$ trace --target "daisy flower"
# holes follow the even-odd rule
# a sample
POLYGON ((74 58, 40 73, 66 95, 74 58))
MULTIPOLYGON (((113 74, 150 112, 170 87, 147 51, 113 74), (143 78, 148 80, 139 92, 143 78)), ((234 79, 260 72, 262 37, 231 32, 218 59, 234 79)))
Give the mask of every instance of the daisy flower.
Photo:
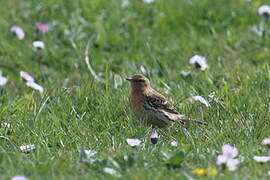
POLYGON ((258 10, 258 14, 266 18, 269 18, 270 16, 270 6, 268 5, 263 5, 259 7, 258 10))
POLYGON ((150 137, 152 143, 155 144, 158 142, 159 135, 158 134, 155 130, 154 133, 153 131, 150 137))
POLYGON ((31 145, 26 145, 20 146, 21 151, 26 152, 27 152, 31 151, 35 149, 35 145, 33 144, 29 144, 31 145))
POLYGON ((206 61, 206 58, 202 56, 196 55, 194 55, 194 56, 190 58, 189 63, 193 65, 195 65, 196 68, 198 68, 203 71, 207 69, 209 67, 206 61))
POLYGON ((42 41, 34 41, 33 43, 33 47, 37 49, 44 49, 44 42, 42 41))
POLYGON ((222 154, 221 154, 217 156, 217 160, 216 164, 219 165, 226 164, 227 167, 229 171, 235 171, 240 163, 241 162, 237 159, 235 159, 238 154, 238 150, 237 148, 230 145, 230 144, 226 144, 222 146, 222 154))
POLYGON ((172 147, 177 147, 179 144, 179 142, 177 141, 171 141, 170 144, 172 147))
POLYGON ((128 144, 129 145, 132 147, 135 147, 140 145, 142 141, 139 139, 135 139, 129 138, 127 139, 126 140, 126 141, 128 144))
POLYGON ((20 26, 15 25, 11 27, 11 32, 15 33, 19 40, 23 40, 25 36, 25 34, 23 30, 20 26))
POLYGON ((261 143, 263 145, 270 145, 270 138, 264 138, 261 143))

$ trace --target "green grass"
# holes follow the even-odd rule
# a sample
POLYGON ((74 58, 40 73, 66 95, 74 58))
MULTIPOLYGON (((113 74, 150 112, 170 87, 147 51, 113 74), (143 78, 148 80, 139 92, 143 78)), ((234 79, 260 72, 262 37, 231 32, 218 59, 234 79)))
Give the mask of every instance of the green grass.
POLYGON ((255 155, 264 155, 268 152, 260 143, 263 138, 270 136, 270 68, 269 64, 270 54, 270 32, 263 39, 250 30, 251 26, 262 24, 262 18, 257 15, 257 8, 268 1, 258 0, 249 2, 241 0, 158 0, 154 3, 148 4, 133 0, 127 8, 121 8, 121 1, 93 0, 64 0, 30 1, 10 0, 0 2, 0 69, 9 79, 8 84, 0 88, 0 122, 7 122, 12 125, 12 129, 0 128, 0 179, 9 179, 17 174, 24 175, 30 179, 190 179, 268 179, 269 164, 258 164, 251 158, 255 155), (159 132, 161 136, 157 145, 152 145, 149 138, 151 131, 150 127, 140 124, 128 108, 129 85, 125 82, 115 89, 115 80, 118 75, 125 77, 140 72, 140 66, 144 66, 154 87, 169 98, 174 98, 177 110, 187 116, 208 122, 208 126, 189 125, 185 127, 177 126, 159 132), (239 148, 239 154, 244 160, 235 172, 224 171, 216 165, 216 157, 224 143, 229 143, 239 148), (210 67, 207 71, 193 71, 191 77, 182 77, 180 71, 192 69, 188 62, 195 53, 206 57, 210 67), (180 168, 171 169, 166 166, 166 155, 175 152, 188 144, 192 149, 186 156, 180 168), (209 109, 198 103, 191 103, 188 98, 194 95, 208 96, 212 91, 224 102, 224 108, 214 102, 209 109), (45 89, 45 93, 41 94, 25 86, 19 75, 20 70, 28 71, 45 89), (216 167, 220 172, 215 176, 198 177, 190 173, 194 168, 216 167), (85 62, 85 53, 88 42, 92 59, 91 64, 94 70, 101 73, 102 82, 98 82, 91 74, 85 62), (16 23, 26 31, 26 38, 20 42, 10 31, 10 27, 16 23), (35 25, 38 20, 52 25, 53 29, 45 35, 36 32, 35 25), (82 157, 82 149, 97 150, 96 163, 92 164, 82 157), (144 140, 144 146, 132 148, 127 145, 125 139, 134 137, 144 140), (43 40, 46 48, 41 52, 34 51, 31 44, 35 40, 43 40), (22 153, 18 147, 24 144, 35 144, 37 148, 29 153, 22 153), (109 175, 103 172, 104 167, 111 167, 119 172, 120 177, 109 175), (181 142, 180 148, 172 148, 169 144, 173 139, 181 142), (166 95, 164 83, 172 89, 166 95))

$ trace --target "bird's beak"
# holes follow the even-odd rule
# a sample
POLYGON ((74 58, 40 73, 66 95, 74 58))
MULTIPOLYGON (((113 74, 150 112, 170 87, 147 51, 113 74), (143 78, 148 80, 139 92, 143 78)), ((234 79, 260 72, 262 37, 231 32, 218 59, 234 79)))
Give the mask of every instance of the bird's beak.
POLYGON ((132 78, 128 78, 130 77, 126 78, 127 81, 132 81, 132 78))

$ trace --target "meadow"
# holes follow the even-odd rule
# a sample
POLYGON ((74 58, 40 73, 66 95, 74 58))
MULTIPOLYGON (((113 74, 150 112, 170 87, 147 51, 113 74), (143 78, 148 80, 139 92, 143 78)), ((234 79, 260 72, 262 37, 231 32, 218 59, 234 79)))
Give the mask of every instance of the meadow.
POLYGON ((0 69, 3 75, 8 81, 0 87, 0 179, 8 179, 20 175, 30 179, 209 179, 270 179, 270 162, 260 163, 253 160, 254 156, 265 156, 269 153, 267 148, 261 143, 264 138, 270 137, 270 44, 269 19, 258 14, 258 8, 270 1, 255 0, 156 0, 151 3, 135 0, 124 1, 120 0, 109 1, 105 0, 48 0, 44 1, 26 0, 0 1, 0 69), (153 130, 149 127, 140 123, 129 109, 128 98, 130 87, 125 78, 134 74, 144 74, 150 79, 153 87, 170 99, 178 111, 189 117, 205 121, 208 125, 199 125, 191 122, 185 126, 176 125, 168 129, 156 130, 159 135, 156 145, 152 143, 150 137, 153 130), (230 144, 238 149, 239 166, 232 172, 224 166, 217 165, 217 156, 222 153, 221 149, 224 144, 230 144), (28 72, 43 89, 42 93, 28 86, 20 75, 21 71, 28 72), (201 70, 188 62, 193 55, 205 56, 209 68, 201 70), (15 24, 24 30, 25 37, 21 40, 10 30, 15 24), (138 146, 132 147, 125 141, 129 138, 137 138, 143 142, 138 146), (210 102, 208 107, 198 101, 194 101, 193 96, 201 96, 210 102), (43 23, 49 28, 45 33, 37 29, 37 22, 43 23), (43 50, 33 47, 33 41, 41 41, 45 44, 43 50), (216 173, 195 173, 200 168, 205 169, 209 168, 214 169, 216 173), (22 149, 24 145, 34 145, 34 148, 22 149), (172 141, 180 142, 178 146, 170 146, 172 141))

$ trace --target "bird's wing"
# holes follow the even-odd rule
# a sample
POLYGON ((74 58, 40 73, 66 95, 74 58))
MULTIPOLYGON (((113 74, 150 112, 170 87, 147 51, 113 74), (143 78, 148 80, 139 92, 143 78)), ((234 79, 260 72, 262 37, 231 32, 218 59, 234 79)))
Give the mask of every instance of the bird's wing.
POLYGON ((158 114, 159 118, 163 118, 161 117, 165 116, 167 117, 165 119, 176 122, 177 121, 183 123, 187 121, 187 120, 195 122, 201 124, 208 124, 203 121, 192 119, 187 118, 186 116, 179 113, 176 110, 166 98, 160 94, 156 92, 146 95, 146 104, 147 102, 146 108, 160 112, 158 113, 153 113, 155 114, 153 115, 158 114), (162 114, 163 116, 160 115, 162 114))
POLYGON ((155 109, 163 110, 170 113, 175 114, 179 114, 171 104, 167 99, 166 101, 166 98, 160 94, 156 92, 154 93, 152 93, 148 95, 146 95, 146 103, 150 106, 155 109))

